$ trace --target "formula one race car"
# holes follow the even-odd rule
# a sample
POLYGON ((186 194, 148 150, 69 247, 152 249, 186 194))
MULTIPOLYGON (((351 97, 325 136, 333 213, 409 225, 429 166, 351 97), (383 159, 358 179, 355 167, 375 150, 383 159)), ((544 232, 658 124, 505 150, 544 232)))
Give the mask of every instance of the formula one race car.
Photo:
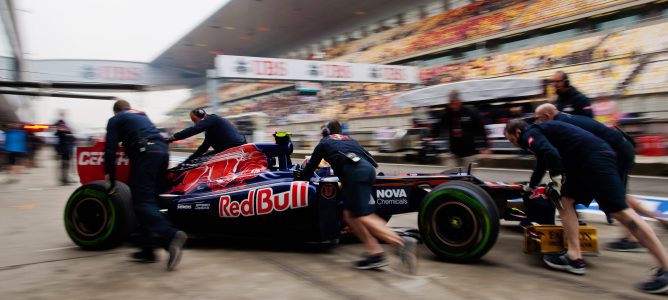
MULTIPOLYGON (((279 136, 275 144, 247 144, 170 169, 159 202, 162 210, 173 224, 193 236, 204 235, 317 243, 331 243, 338 240, 345 226, 342 220, 342 197, 339 180, 323 167, 310 181, 294 181, 293 174, 300 165, 291 163, 292 145, 288 138, 279 136)), ((494 244, 498 235, 501 217, 513 216, 509 199, 522 198, 522 185, 484 182, 471 175, 469 166, 468 172, 457 171, 432 174, 378 175, 369 201, 375 202, 378 214, 385 219, 397 214, 418 212, 419 232, 423 241, 430 250, 444 260, 462 262, 481 258, 494 244)), ((132 207, 130 191, 125 184, 130 162, 120 151, 117 163, 117 191, 109 195, 105 189, 102 161, 104 142, 99 142, 91 147, 78 147, 77 152, 78 169, 82 185, 70 197, 66 205, 64 216, 66 231, 74 243, 85 249, 106 249, 117 246, 128 239, 137 226, 132 207)))

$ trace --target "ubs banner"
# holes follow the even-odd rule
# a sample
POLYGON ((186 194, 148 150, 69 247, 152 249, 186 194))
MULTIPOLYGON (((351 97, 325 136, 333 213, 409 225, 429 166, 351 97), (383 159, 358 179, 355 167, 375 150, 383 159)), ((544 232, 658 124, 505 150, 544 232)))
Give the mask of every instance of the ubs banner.
POLYGON ((86 60, 29 60, 25 62, 27 63, 27 76, 30 81, 86 82, 101 83, 115 83, 138 84, 157 86, 191 85, 195 83, 203 83, 205 78, 202 76, 195 78, 175 69, 165 68, 158 68, 145 63, 120 61, 86 60))
POLYGON ((216 75, 221 78, 268 79, 286 80, 317 81, 371 82, 386 83, 409 83, 414 84, 419 82, 417 67, 389 65, 362 64, 341 62, 283 59, 254 57, 220 55, 215 58, 216 75))

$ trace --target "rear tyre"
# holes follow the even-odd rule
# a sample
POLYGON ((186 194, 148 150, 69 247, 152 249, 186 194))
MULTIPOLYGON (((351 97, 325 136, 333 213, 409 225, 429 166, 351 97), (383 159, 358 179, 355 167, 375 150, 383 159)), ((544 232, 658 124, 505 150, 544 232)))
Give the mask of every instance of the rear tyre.
POLYGON ((462 181, 452 181, 447 183, 440 185, 426 195, 421 204, 418 216, 418 224, 421 236, 426 246, 441 259, 453 262, 470 262, 478 259, 489 251, 497 239, 500 225, 498 212, 495 203, 488 193, 481 188, 471 183, 462 181))
POLYGON ((69 198, 64 211, 64 220, 66 231, 73 242, 82 248, 88 250, 102 250, 116 247, 126 240, 131 232, 136 228, 136 221, 131 201, 131 195, 129 187, 121 182, 116 182, 115 194, 108 195, 106 191, 106 185, 104 181, 96 181, 80 186, 69 198))

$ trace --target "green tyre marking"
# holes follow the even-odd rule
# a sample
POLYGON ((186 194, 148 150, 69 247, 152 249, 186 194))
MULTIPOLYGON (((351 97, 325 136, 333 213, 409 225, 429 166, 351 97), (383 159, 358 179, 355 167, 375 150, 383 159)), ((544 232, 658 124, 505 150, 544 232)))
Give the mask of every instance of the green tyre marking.
MULTIPOLYGON (((483 205, 474 198, 461 191, 448 189, 439 191, 430 196, 429 197, 423 207, 428 207, 436 199, 443 195, 448 195, 472 207, 477 212, 482 212, 483 221, 482 223, 483 233, 481 242, 477 244, 477 247, 471 251, 467 251, 459 254, 444 252, 439 249, 439 252, 443 253, 446 256, 456 258, 462 258, 473 257, 483 251, 490 238, 491 222, 487 213, 483 205)), ((432 223, 425 220, 425 214, 422 212, 420 222, 422 224, 430 224, 432 223)), ((438 244, 429 236, 426 236, 426 240, 429 244, 434 245, 438 244)), ((427 232, 432 232, 434 229, 429 225, 425 225, 427 232)))
POLYGON ((116 215, 115 206, 111 200, 111 198, 103 192, 88 188, 84 188, 76 191, 69 199, 65 208, 64 221, 68 235, 79 245, 90 246, 98 245, 104 243, 109 238, 116 228, 116 215), (106 227, 106 231, 102 236, 92 240, 85 240, 80 238, 71 232, 75 230, 69 220, 70 213, 70 208, 72 204, 72 200, 80 195, 89 195, 105 201, 109 208, 110 216, 108 225, 106 227))

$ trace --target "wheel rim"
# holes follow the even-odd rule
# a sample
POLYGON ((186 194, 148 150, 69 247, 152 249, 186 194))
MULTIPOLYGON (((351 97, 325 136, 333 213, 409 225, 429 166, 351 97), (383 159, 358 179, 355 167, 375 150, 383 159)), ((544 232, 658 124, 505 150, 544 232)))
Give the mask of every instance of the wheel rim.
POLYGON ((107 208, 101 200, 97 198, 84 198, 76 204, 72 211, 71 223, 75 231, 82 236, 87 237, 94 237, 100 234, 106 227, 108 220, 108 212, 107 208))
POLYGON ((479 224, 472 210, 467 206, 458 202, 448 202, 440 205, 435 209, 432 221, 432 225, 439 240, 445 244, 452 247, 462 247, 467 245, 475 239, 479 224))

